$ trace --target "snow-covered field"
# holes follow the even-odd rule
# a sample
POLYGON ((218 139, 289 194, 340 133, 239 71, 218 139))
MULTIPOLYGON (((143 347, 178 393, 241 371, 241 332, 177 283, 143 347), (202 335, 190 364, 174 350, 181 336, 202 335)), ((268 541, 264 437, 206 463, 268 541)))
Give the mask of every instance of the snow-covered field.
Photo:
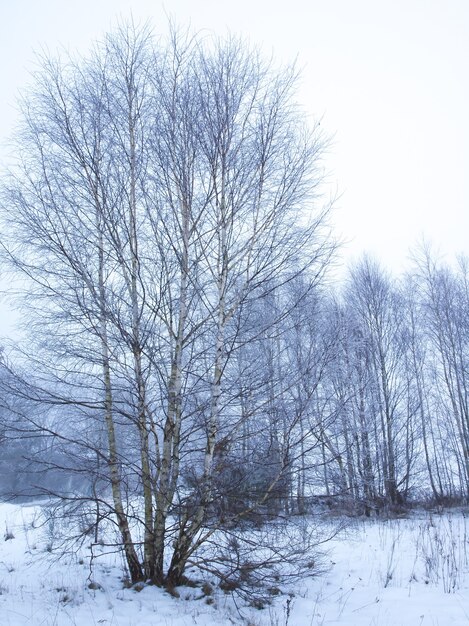
POLYGON ((329 570, 322 575, 305 579, 275 598, 272 605, 262 610, 245 607, 237 600, 219 590, 181 588, 179 600, 158 588, 148 586, 139 591, 124 587, 119 554, 100 556, 96 548, 91 570, 89 546, 84 545, 80 552, 58 555, 62 550, 55 544, 54 529, 49 525, 41 525, 40 507, 0 504, 0 525, 3 531, 0 539, 0 626, 44 625, 109 626, 220 626, 224 624, 244 624, 252 626, 271 626, 362 625, 388 626, 469 625, 469 520, 462 511, 433 514, 423 512, 415 513, 408 519, 380 520, 351 520, 345 530, 328 543, 324 561, 329 570))

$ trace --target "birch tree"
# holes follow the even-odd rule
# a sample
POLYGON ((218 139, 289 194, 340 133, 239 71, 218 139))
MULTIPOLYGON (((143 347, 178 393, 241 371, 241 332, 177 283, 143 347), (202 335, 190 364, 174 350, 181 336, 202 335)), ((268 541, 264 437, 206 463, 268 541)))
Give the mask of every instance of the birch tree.
POLYGON ((434 493, 440 498, 444 495, 451 497, 467 497, 469 474, 469 426, 467 360, 469 341, 467 314, 469 309, 467 260, 460 258, 454 269, 450 268, 434 258, 429 247, 423 247, 416 257, 422 316, 425 326, 425 339, 431 347, 432 359, 427 359, 426 376, 431 382, 432 392, 429 396, 432 418, 429 422, 424 445, 434 452, 433 469, 436 479, 432 485, 434 493))
MULTIPOLYGON (((114 521, 132 582, 144 580, 171 585, 182 583, 186 568, 223 522, 214 516, 217 447, 230 446, 245 417, 232 391, 242 347, 262 336, 260 329, 242 322, 251 306, 299 276, 309 288, 320 280, 334 248, 325 229, 328 209, 318 202, 323 140, 317 128, 308 129, 294 100, 296 74, 293 68, 278 70, 240 40, 209 40, 172 31, 166 42, 157 42, 147 30, 124 25, 94 49, 88 58, 45 59, 23 101, 23 122, 17 137, 17 162, 3 186, 2 217, 6 233, 2 254, 12 270, 23 277, 34 346, 40 347, 34 373, 22 380, 35 403, 61 410, 50 431, 57 438, 75 443, 86 458, 95 458, 94 471, 101 472, 100 506, 114 521), (234 415, 237 428, 228 428, 234 415)), ((276 475, 248 508, 231 516, 233 524, 263 501, 280 477, 276 475)), ((301 298, 284 306, 282 317, 296 306, 301 298)), ((236 388, 252 388, 252 382, 245 378, 236 388)), ((45 429, 40 419, 31 426, 45 429)))
POLYGON ((375 415, 375 442, 378 461, 377 468, 382 478, 385 496, 393 505, 401 502, 402 496, 399 490, 406 482, 410 469, 412 457, 408 450, 411 440, 407 437, 411 416, 403 403, 405 396, 404 384, 405 378, 405 338, 402 300, 399 291, 393 286, 389 277, 379 268, 378 264, 365 257, 361 263, 352 270, 350 288, 348 298, 354 309, 363 337, 368 345, 368 365, 371 376, 371 413, 375 415))

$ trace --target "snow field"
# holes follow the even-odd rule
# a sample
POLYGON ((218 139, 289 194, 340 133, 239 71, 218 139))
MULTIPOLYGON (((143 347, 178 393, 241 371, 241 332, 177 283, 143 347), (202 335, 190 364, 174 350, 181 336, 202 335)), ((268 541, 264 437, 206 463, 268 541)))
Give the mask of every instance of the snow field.
MULTIPOLYGON (((158 588, 145 585, 140 591, 124 587, 121 557, 117 552, 105 553, 105 547, 94 546, 92 564, 89 543, 73 551, 57 540, 55 527, 43 522, 40 505, 23 506, 3 503, 0 507, 0 525, 3 531, 0 537, 0 625, 5 626, 95 626, 173 626, 239 624, 254 626, 463 626, 469 624, 469 522, 464 511, 434 513, 418 512, 405 519, 350 520, 346 528, 324 546, 326 571, 281 589, 283 593, 274 599, 272 605, 262 610, 244 606, 238 600, 218 589, 178 588, 179 599, 158 588)), ((323 525, 332 529, 336 521, 324 520, 323 525)))

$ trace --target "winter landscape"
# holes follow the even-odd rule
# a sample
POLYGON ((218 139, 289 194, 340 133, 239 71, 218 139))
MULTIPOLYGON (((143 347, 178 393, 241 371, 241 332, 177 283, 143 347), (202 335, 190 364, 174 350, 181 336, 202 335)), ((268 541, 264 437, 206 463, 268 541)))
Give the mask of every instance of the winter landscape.
POLYGON ((332 226, 337 194, 333 194, 324 163, 333 143, 320 119, 310 116, 298 98, 301 73, 296 64, 280 62, 243 37, 194 30, 167 19, 162 31, 133 19, 121 19, 85 52, 40 53, 28 87, 23 90, 7 163, 0 177, 0 266, 3 295, 16 312, 16 337, 2 337, 0 355, 0 625, 216 626, 224 623, 251 626, 439 626, 469 624, 469 260, 461 253, 445 259, 423 238, 411 249, 406 270, 391 273, 377 257, 364 253, 337 272, 342 242, 332 226))

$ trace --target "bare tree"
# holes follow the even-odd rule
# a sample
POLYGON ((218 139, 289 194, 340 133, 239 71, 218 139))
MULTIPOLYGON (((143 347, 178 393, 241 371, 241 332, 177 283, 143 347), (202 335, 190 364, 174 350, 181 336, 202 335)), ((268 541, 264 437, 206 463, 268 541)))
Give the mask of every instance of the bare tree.
MULTIPOLYGON (((291 68, 279 71, 238 40, 212 41, 171 32, 167 44, 157 44, 147 29, 124 26, 95 49, 88 59, 44 60, 33 87, 23 100, 23 126, 17 137, 18 160, 3 188, 2 218, 8 234, 3 243, 5 260, 24 278, 34 342, 42 352, 23 388, 41 406, 68 408, 70 419, 55 419, 50 435, 76 444, 100 478, 101 492, 92 496, 115 522, 132 581, 180 584, 188 564, 223 523, 213 516, 218 453, 244 428, 245 415, 236 389, 253 387, 246 377, 234 384, 240 354, 249 341, 260 341, 270 322, 265 319, 262 331, 246 321, 245 312, 286 284, 302 276, 306 291, 320 280, 333 249, 324 227, 328 210, 316 210, 323 141, 316 128, 309 132, 293 99, 296 74, 291 68), (169 570, 164 572, 165 552, 170 551, 169 570)), ((232 515, 232 524, 263 503, 288 467, 287 456, 250 506, 232 515)), ((285 304, 277 317, 287 316, 302 299, 285 304)), ((38 430, 46 428, 45 420, 33 421, 38 430)))
POLYGON ((405 401, 406 377, 406 328, 403 313, 403 303, 401 294, 375 262, 365 258, 352 272, 347 298, 354 311, 354 316, 358 323, 356 327, 361 345, 356 353, 365 369, 360 376, 361 382, 358 391, 358 427, 361 434, 361 444, 365 462, 368 490, 374 491, 369 464, 370 456, 369 435, 365 435, 365 430, 373 432, 376 477, 384 486, 384 496, 393 504, 400 504, 406 487, 414 458, 412 448, 414 439, 412 435, 414 412, 405 401), (365 393, 367 397, 368 418, 365 417, 365 393))
POLYGON ((420 249, 416 257, 416 274, 419 284, 419 294, 424 325, 424 337, 432 357, 426 362, 425 376, 431 385, 431 391, 428 395, 430 421, 428 419, 425 446, 433 452, 432 464, 438 487, 433 486, 440 500, 443 496, 456 497, 466 497, 469 482, 469 429, 467 359, 469 343, 467 316, 469 301, 468 297, 467 262, 462 257, 454 269, 444 265, 435 259, 430 249, 427 245, 420 249))

